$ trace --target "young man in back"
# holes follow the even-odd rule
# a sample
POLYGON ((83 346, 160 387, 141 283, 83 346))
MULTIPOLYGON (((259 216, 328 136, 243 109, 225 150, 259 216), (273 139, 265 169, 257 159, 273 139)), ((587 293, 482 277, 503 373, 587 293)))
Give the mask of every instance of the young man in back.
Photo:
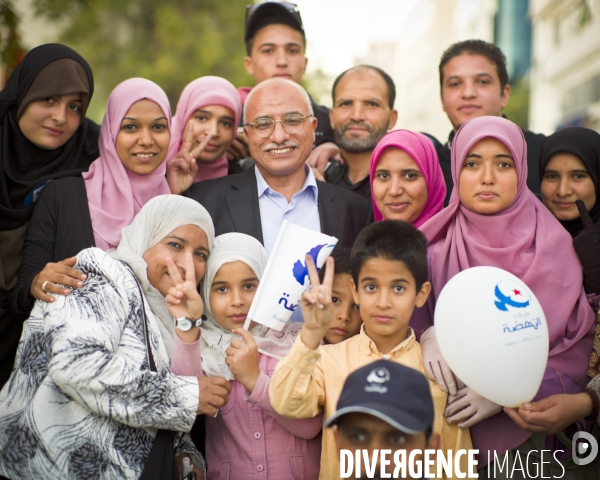
MULTIPOLYGON (((308 61, 305 55, 306 41, 302 20, 297 5, 289 3, 267 2, 248 5, 246 10, 245 39, 247 55, 244 60, 246 71, 253 76, 256 84, 270 78, 287 78, 301 85, 308 61)), ((339 158, 339 149, 334 143, 334 134, 329 121, 329 108, 319 105, 311 98, 312 107, 317 123, 315 134, 315 148, 309 158, 339 158)), ((247 139, 243 133, 239 133, 228 152, 229 160, 245 158, 248 153, 246 149, 247 139)), ((253 87, 240 87, 238 90, 243 103, 253 87)))
MULTIPOLYGON (((364 229, 357 238, 352 250, 352 285, 353 295, 364 323, 358 335, 336 345, 320 345, 328 330, 333 318, 333 305, 331 299, 331 286, 333 282, 333 261, 329 259, 323 285, 319 279, 313 264, 307 256, 312 289, 303 295, 301 302, 304 324, 300 334, 288 355, 279 362, 270 383, 269 394, 273 408, 279 413, 290 418, 308 418, 324 412, 326 418, 334 413, 346 377, 355 370, 382 358, 405 365, 424 373, 420 346, 417 342, 414 331, 408 326, 414 308, 424 305, 432 286, 427 280, 428 274, 426 251, 427 243, 424 235, 408 223, 392 220, 375 223, 364 229)), ((447 423, 443 415, 448 395, 434 382, 428 381, 435 406, 434 432, 441 435, 441 451, 470 449, 472 445, 468 429, 462 429, 447 423)), ((320 480, 339 478, 340 466, 333 432, 327 429, 323 435, 320 480)), ((461 472, 467 472, 467 459, 461 460, 461 472)))
MULTIPOLYGON (((454 136, 462 124, 471 119, 483 116, 501 116, 509 101, 511 91, 508 76, 505 56, 496 45, 480 40, 466 40, 452 45, 443 53, 439 66, 440 88, 442 107, 453 127, 445 145, 429 135, 435 146, 444 175, 447 191, 445 205, 448 204, 453 185, 451 173, 451 147, 454 136)), ((536 196, 540 197, 540 184, 538 159, 545 136, 523 129, 528 151, 528 172, 527 185, 536 196)))

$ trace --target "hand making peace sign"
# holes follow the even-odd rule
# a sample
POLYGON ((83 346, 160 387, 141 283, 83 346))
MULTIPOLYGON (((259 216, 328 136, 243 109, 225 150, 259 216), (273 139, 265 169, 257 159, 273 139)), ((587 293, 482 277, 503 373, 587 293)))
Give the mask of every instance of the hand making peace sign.
POLYGON ((197 158, 199 158, 212 138, 212 133, 207 134, 204 140, 192 149, 195 133, 193 120, 189 120, 184 130, 181 148, 175 157, 169 163, 167 167, 167 180, 172 193, 179 194, 188 189, 192 184, 198 169, 197 158))
POLYGON ((185 277, 185 282, 182 277, 178 268, 170 257, 166 257, 165 262, 174 285, 168 292, 165 300, 170 313, 175 317, 186 317, 193 320, 199 319, 203 313, 203 302, 197 290, 197 283, 192 254, 188 252, 185 255, 185 263, 184 267, 185 277))
POLYGON ((309 348, 316 349, 324 337, 333 318, 332 288, 334 273, 334 261, 332 257, 327 258, 325 277, 321 284, 312 256, 306 255, 306 264, 308 271, 311 284, 311 289, 303 294, 301 298, 301 306, 304 323, 301 333, 301 337, 304 344, 309 348))

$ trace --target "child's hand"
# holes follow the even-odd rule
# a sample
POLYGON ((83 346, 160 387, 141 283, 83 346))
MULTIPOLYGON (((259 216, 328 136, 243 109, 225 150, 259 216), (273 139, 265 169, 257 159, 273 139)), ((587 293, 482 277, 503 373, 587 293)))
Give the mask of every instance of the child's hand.
POLYGON ((241 382, 250 393, 253 391, 261 371, 258 366, 259 356, 258 348, 254 339, 248 330, 242 328, 238 328, 231 331, 235 334, 241 335, 243 339, 233 338, 229 347, 226 351, 227 356, 225 361, 236 379, 241 382))
POLYGON ((304 324, 301 331, 301 337, 304 344, 309 348, 316 349, 323 339, 327 332, 333 317, 332 288, 334 273, 334 261, 331 256, 327 259, 325 276, 322 285, 321 283, 314 263, 311 257, 307 255, 306 260, 307 267, 311 284, 311 289, 303 294, 301 301, 301 307, 304 320, 304 324))
POLYGON ((179 271, 170 257, 166 257, 165 261, 171 278, 175 285, 169 290, 165 300, 170 313, 175 317, 186 317, 195 320, 199 319, 203 313, 203 302, 197 290, 196 276, 191 252, 185 255, 185 281, 183 280, 179 271))
POLYGON ((198 376, 197 378, 199 386, 199 402, 197 410, 197 415, 202 415, 202 414, 214 416, 219 409, 227 404, 231 390, 231 385, 224 377, 214 377, 198 376))

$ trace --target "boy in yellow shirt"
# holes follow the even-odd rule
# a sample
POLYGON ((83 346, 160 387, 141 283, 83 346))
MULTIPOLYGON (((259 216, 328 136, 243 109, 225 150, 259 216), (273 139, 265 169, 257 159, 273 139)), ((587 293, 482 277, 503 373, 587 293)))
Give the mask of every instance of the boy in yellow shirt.
MULTIPOLYGON (((352 250, 352 292, 364 323, 359 334, 343 342, 333 345, 321 345, 333 318, 333 306, 331 298, 331 286, 333 282, 333 260, 329 258, 324 280, 321 285, 313 261, 307 257, 312 289, 303 295, 301 305, 305 323, 297 340, 287 356, 278 363, 269 386, 269 395, 272 406, 279 414, 292 418, 309 418, 323 412, 326 419, 334 413, 346 377, 357 369, 382 358, 408 366, 424 373, 421 350, 414 333, 408 325, 414 308, 424 306, 430 291, 426 254, 427 242, 422 233, 408 223, 391 220, 372 224, 360 233, 352 250)), ((440 449, 445 452, 472 448, 469 431, 447 423, 443 415, 447 400, 447 393, 442 391, 435 382, 429 381, 435 412, 433 431, 440 435, 440 449)), ((327 428, 323 433, 320 480, 339 479, 340 464, 333 431, 327 428)), ((465 454, 461 458, 460 472, 467 472, 467 459, 465 454)))

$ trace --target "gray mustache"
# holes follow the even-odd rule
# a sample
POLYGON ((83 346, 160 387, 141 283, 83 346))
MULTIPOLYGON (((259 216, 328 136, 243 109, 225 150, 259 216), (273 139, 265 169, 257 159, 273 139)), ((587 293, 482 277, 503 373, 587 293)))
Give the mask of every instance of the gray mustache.
POLYGON ((263 151, 271 150, 272 149, 276 149, 284 147, 298 147, 298 144, 295 142, 290 140, 286 140, 280 144, 276 143, 271 143, 262 148, 263 151))

